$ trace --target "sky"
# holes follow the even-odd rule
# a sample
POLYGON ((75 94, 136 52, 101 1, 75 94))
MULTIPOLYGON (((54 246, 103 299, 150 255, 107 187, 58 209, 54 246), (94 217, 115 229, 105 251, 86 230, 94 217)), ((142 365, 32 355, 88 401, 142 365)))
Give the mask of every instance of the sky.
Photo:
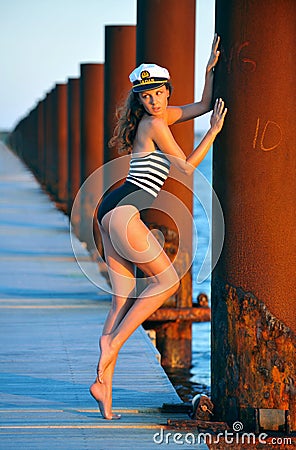
MULTIPOLYGON (((91 62, 104 62, 104 25, 136 25, 136 0, 0 0, 0 130, 12 130, 21 118, 25 116, 52 88, 57 82, 66 82, 69 77, 79 77, 80 63, 91 62)), ((195 96, 199 100, 202 91, 205 67, 209 54, 214 31, 214 0, 196 0, 196 73, 195 96)), ((203 130, 208 127, 208 116, 198 119, 197 129, 203 130)))

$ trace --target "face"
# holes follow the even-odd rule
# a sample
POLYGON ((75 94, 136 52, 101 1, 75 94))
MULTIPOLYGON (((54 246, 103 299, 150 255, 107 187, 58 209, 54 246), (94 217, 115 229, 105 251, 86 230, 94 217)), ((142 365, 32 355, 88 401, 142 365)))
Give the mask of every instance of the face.
POLYGON ((139 99, 141 103, 144 107, 147 113, 154 116, 163 116, 165 112, 168 105, 169 90, 164 86, 155 89, 144 91, 139 94, 139 99))

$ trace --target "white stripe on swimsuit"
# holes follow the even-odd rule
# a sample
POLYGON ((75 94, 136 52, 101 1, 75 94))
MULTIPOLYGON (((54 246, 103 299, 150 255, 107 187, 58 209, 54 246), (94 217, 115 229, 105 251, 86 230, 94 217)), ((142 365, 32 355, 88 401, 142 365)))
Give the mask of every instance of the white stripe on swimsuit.
POLYGON ((143 157, 132 156, 130 162, 130 166, 126 181, 134 184, 148 192, 156 198, 169 174, 170 166, 170 162, 164 153, 161 150, 157 149, 143 157))

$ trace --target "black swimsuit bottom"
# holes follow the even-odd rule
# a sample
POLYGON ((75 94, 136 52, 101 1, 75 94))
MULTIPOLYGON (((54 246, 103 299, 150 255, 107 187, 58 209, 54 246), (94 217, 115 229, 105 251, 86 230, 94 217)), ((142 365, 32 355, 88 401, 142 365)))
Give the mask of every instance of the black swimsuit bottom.
POLYGON ((117 206, 127 205, 131 205, 135 206, 140 213, 144 209, 149 208, 152 204, 155 199, 155 197, 143 189, 127 181, 125 181, 122 185, 109 193, 103 200, 98 209, 97 217, 100 224, 105 214, 112 210, 117 206))

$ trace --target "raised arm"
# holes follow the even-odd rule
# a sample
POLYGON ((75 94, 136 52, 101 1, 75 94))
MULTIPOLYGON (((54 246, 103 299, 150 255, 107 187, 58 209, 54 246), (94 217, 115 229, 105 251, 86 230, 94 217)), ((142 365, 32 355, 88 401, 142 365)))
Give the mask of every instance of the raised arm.
POLYGON ((187 158, 184 153, 175 140, 167 124, 161 119, 156 119, 151 122, 151 136, 153 140, 160 149, 165 152, 173 164, 182 172, 188 175, 191 175, 195 169, 205 157, 213 143, 217 135, 222 129, 226 113, 228 109, 224 107, 224 103, 222 99, 217 99, 214 108, 210 121, 210 127, 202 140, 199 144, 187 158))
POLYGON ((206 67, 205 82, 203 90, 202 97, 200 101, 182 106, 173 106, 168 108, 168 115, 169 119, 168 122, 170 125, 174 123, 179 123, 184 121, 189 120, 202 115, 210 111, 211 107, 213 87, 213 83, 214 75, 213 70, 217 63, 220 53, 218 49, 220 38, 216 33, 212 45, 210 57, 206 67))

